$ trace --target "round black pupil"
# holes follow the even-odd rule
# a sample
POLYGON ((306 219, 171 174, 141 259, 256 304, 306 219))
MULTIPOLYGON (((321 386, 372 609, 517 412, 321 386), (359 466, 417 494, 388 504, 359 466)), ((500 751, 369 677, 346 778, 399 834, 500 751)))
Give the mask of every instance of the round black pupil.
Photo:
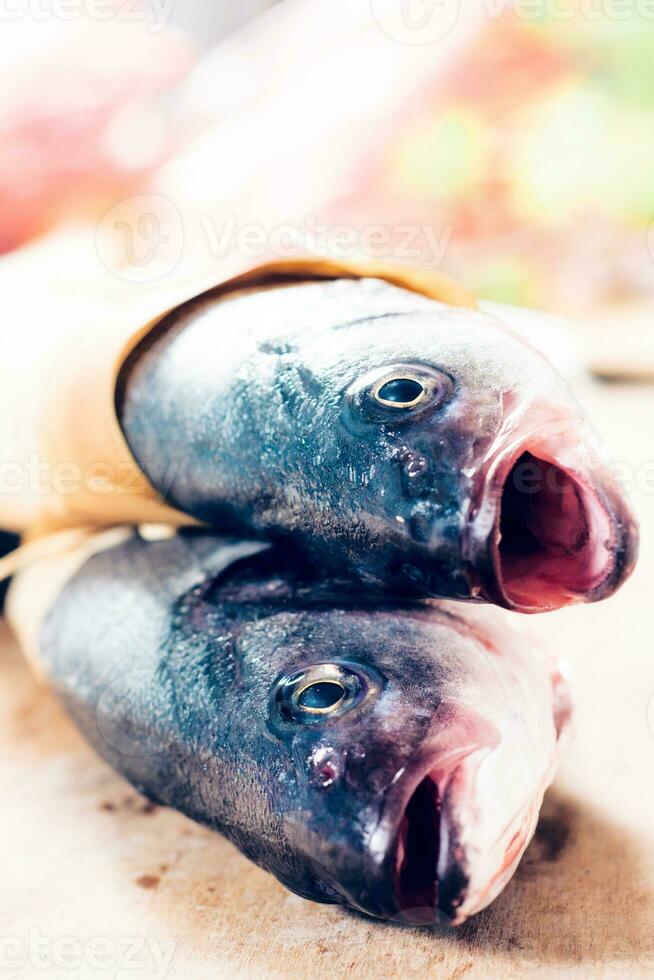
POLYGON ((345 693, 344 689, 340 684, 331 682, 318 682, 309 686, 303 690, 298 699, 299 706, 315 709, 326 709, 338 703, 343 697, 345 693))
POLYGON ((378 396, 385 401, 397 403, 410 403, 416 400, 424 391, 423 387, 418 381, 408 378, 398 378, 389 381, 382 385, 378 392, 378 396))

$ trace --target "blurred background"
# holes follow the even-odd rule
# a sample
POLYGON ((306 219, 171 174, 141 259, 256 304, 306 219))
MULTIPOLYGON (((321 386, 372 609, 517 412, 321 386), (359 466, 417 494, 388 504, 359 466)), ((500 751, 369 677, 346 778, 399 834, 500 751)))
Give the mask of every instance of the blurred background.
POLYGON ((592 370, 601 377, 654 378, 654 341, 649 324, 654 306, 654 64, 654 4, 642 0, 376 0, 355 5, 317 0, 152 0, 139 6, 124 0, 0 0, 0 251, 7 252, 37 237, 95 221, 133 199, 148 192, 171 204, 185 234, 180 268, 210 270, 226 250, 246 252, 244 241, 255 224, 271 252, 288 246, 288 234, 273 232, 292 224, 296 248, 341 251, 354 247, 375 256, 444 269, 484 298, 564 314, 574 323, 592 370))

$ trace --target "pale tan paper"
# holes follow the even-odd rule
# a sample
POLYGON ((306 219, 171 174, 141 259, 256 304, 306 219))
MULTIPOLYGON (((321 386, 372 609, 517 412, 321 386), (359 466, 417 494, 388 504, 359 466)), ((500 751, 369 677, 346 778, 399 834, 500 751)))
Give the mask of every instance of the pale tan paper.
POLYGON ((122 525, 95 534, 88 530, 68 530, 32 543, 40 548, 32 552, 29 562, 17 573, 12 582, 5 602, 5 614, 35 675, 41 680, 45 680, 41 665, 40 641, 43 623, 45 618, 68 582, 93 554, 118 544, 127 539, 132 532, 132 528, 122 525), (52 548, 48 554, 48 544, 52 548))

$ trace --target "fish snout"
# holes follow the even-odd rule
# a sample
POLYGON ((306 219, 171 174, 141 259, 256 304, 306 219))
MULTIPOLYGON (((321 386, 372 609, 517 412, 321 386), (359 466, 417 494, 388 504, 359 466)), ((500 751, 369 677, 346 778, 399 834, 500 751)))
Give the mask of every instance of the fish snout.
POLYGON ((464 779, 463 759, 451 760, 452 769, 445 768, 437 761, 426 756, 399 777, 386 802, 383 818, 370 842, 371 853, 376 857, 384 879, 384 888, 375 891, 386 896, 387 905, 377 913, 386 919, 409 925, 455 925, 460 921, 458 911, 465 898, 468 880, 464 851, 457 843, 457 831, 449 799, 452 785, 464 779))
POLYGON ((458 705, 443 704, 434 719, 431 733, 406 766, 398 771, 385 796, 381 818, 368 840, 368 849, 372 862, 383 882, 383 887, 377 887, 376 893, 386 896, 386 905, 377 914, 400 923, 419 925, 457 925, 470 913, 463 909, 468 900, 471 873, 468 850, 460 835, 461 815, 465 808, 475 806, 475 779, 479 761, 497 745, 498 734, 494 727, 473 712, 458 705))
POLYGON ((638 527, 626 498, 605 461, 589 442, 576 435, 571 421, 566 426, 559 423, 497 446, 490 453, 473 496, 463 544, 465 560, 470 564, 473 587, 482 598, 512 610, 529 613, 554 610, 572 603, 597 601, 613 594, 632 572, 637 557, 638 527))
POLYGON ((341 756, 339 780, 319 789, 330 813, 328 834, 323 823, 306 825, 299 814, 293 825, 287 821, 287 832, 314 885, 312 897, 340 903, 373 917, 413 925, 456 924, 458 907, 465 899, 467 884, 464 855, 459 845, 455 819, 459 805, 452 806, 452 787, 465 781, 466 760, 478 753, 481 740, 489 741, 486 730, 473 730, 474 721, 447 707, 438 716, 444 730, 404 760, 385 758, 368 747, 356 745, 341 756))

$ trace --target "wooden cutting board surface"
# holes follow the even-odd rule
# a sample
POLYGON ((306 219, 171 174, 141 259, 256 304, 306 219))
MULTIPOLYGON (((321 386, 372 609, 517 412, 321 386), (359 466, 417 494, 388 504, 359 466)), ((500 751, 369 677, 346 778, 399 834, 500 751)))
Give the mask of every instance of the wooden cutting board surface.
POLYGON ((402 977, 475 978, 527 976, 560 977, 650 977, 654 975, 654 699, 654 643, 652 635, 654 564, 654 388, 598 385, 585 398, 615 457, 631 471, 643 533, 642 561, 635 576, 618 597, 604 604, 533 619, 533 627, 570 658, 577 701, 577 730, 554 788, 548 794, 538 833, 512 883, 491 908, 454 933, 404 929, 370 922, 332 907, 314 905, 292 895, 225 842, 173 812, 148 805, 88 749, 51 696, 35 686, 5 627, 0 632, 0 829, 3 844, 0 877, 0 976, 200 980, 210 977, 402 977))

